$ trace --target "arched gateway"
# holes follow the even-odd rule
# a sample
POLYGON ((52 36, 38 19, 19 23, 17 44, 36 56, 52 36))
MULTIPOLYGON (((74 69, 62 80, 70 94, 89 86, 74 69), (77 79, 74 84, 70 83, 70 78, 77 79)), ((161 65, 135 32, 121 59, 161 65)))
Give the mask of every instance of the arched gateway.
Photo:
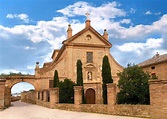
POLYGON ((22 76, 4 76, 5 80, 6 78, 5 85, 5 94, 4 92, 5 96, 5 106, 10 106, 11 102, 11 90, 14 85, 21 82, 25 82, 29 83, 33 85, 35 89, 39 89, 38 88, 36 84, 35 76, 30 75, 24 76, 26 75, 22 76))

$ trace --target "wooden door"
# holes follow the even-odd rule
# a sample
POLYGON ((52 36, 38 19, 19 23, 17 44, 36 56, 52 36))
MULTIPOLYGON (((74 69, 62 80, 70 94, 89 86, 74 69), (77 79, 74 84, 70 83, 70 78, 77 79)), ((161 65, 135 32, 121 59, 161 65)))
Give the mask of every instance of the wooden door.
POLYGON ((89 104, 95 104, 95 93, 94 89, 87 89, 86 92, 86 103, 89 104))

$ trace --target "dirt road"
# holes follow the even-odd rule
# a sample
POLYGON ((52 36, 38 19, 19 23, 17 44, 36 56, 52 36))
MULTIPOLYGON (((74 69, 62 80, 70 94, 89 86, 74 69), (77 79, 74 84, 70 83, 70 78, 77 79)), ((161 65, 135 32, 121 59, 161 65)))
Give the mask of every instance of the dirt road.
POLYGON ((100 114, 89 113, 79 112, 66 111, 62 110, 54 109, 49 109, 41 106, 29 104, 22 102, 18 101, 11 104, 14 105, 2 111, 0 111, 0 119, 144 119, 142 118, 127 117, 123 116, 116 116, 100 114))

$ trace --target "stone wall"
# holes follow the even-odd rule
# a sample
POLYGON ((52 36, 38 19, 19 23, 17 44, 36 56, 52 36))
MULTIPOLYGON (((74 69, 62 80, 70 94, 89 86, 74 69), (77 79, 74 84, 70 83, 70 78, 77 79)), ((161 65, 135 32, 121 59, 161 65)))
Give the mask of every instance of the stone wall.
POLYGON ((21 95, 21 101, 24 102, 31 103, 32 104, 36 104, 36 95, 35 91, 30 91, 26 92, 22 92, 21 95))
POLYGON ((4 101, 5 93, 4 95, 5 89, 5 80, 0 80, 0 109, 3 109, 5 106, 5 99, 4 101))
POLYGON ((137 117, 150 117, 150 105, 127 105, 123 104, 125 105, 115 105, 114 108, 114 113, 112 114, 117 115, 132 116, 137 117))
POLYGON ((11 98, 11 102, 19 101, 21 98, 21 96, 15 96, 17 97, 13 96, 11 98))
POLYGON ((72 104, 55 104, 54 107, 50 107, 50 102, 47 102, 39 100, 37 101, 37 105, 38 105, 50 108, 65 110, 71 111, 84 112, 94 113, 107 114, 114 115, 127 116, 138 117, 142 117, 149 118, 150 116, 150 106, 148 105, 115 105, 114 107, 114 111, 109 111, 113 107, 107 106, 109 105, 97 104, 82 104, 78 105, 72 104))
POLYGON ((151 118, 160 119, 167 119, 167 80, 151 80, 149 81, 150 85, 150 102, 151 108, 150 112, 151 118))
MULTIPOLYGON (((131 116, 138 117, 150 117, 150 106, 148 105, 116 105, 116 94, 112 92, 116 92, 116 85, 114 84, 109 84, 107 85, 108 91, 108 93, 113 93, 111 94, 107 97, 113 100, 108 100, 109 105, 99 104, 81 104, 81 100, 82 96, 81 97, 82 91, 82 86, 78 86, 74 87, 75 97, 74 95, 75 99, 74 104, 65 104, 59 103, 59 97, 58 99, 59 93, 59 88, 53 88, 46 90, 36 91, 36 96, 34 93, 33 96, 36 97, 36 104, 39 105, 50 108, 60 109, 64 110, 73 111, 85 112, 96 113, 106 114, 117 115, 131 116), (49 100, 47 100, 48 98, 49 95, 49 100), (48 92, 48 96, 47 94, 46 92, 48 92)), ((31 97, 26 95, 31 95, 32 97, 32 92, 26 92, 21 95, 22 97, 22 101, 24 101, 28 102, 27 100, 23 100, 23 97, 27 99, 31 97)))
POLYGON ((9 107, 11 104, 11 89, 7 86, 5 86, 5 107, 9 107))

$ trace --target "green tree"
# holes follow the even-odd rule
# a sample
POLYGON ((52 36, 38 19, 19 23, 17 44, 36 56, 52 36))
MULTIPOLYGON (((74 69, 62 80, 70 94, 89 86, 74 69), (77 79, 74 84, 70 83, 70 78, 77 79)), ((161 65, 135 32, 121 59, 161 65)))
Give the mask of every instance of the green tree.
POLYGON ((76 86, 76 84, 69 79, 64 79, 64 81, 60 81, 59 84, 59 102, 62 103, 74 103, 74 86, 76 86))
MULTIPOLYGON (((77 85, 79 86, 83 86, 83 77, 82 68, 82 64, 81 60, 77 60, 77 85)), ((84 89, 82 89, 82 103, 85 104, 86 102, 86 100, 84 94, 84 89)))
POLYGON ((54 86, 52 87, 58 87, 59 81, 58 72, 59 71, 55 70, 54 75, 54 86))
POLYGON ((120 104, 149 104, 149 88, 148 81, 150 77, 149 73, 143 71, 141 67, 139 67, 136 65, 131 66, 131 64, 128 64, 128 67, 123 70, 123 72, 118 73, 118 75, 120 78, 118 84, 119 89, 120 87, 120 91, 117 96, 117 103, 120 104))
POLYGON ((82 64, 81 60, 77 60, 77 85, 79 86, 83 86, 83 79, 82 68, 82 64))
POLYGON ((109 57, 105 55, 103 58, 102 67, 102 76, 103 86, 102 84, 103 92, 103 103, 106 104, 107 104, 107 88, 106 84, 109 83, 113 83, 113 80, 111 75, 111 71, 110 64, 108 58, 109 57))

